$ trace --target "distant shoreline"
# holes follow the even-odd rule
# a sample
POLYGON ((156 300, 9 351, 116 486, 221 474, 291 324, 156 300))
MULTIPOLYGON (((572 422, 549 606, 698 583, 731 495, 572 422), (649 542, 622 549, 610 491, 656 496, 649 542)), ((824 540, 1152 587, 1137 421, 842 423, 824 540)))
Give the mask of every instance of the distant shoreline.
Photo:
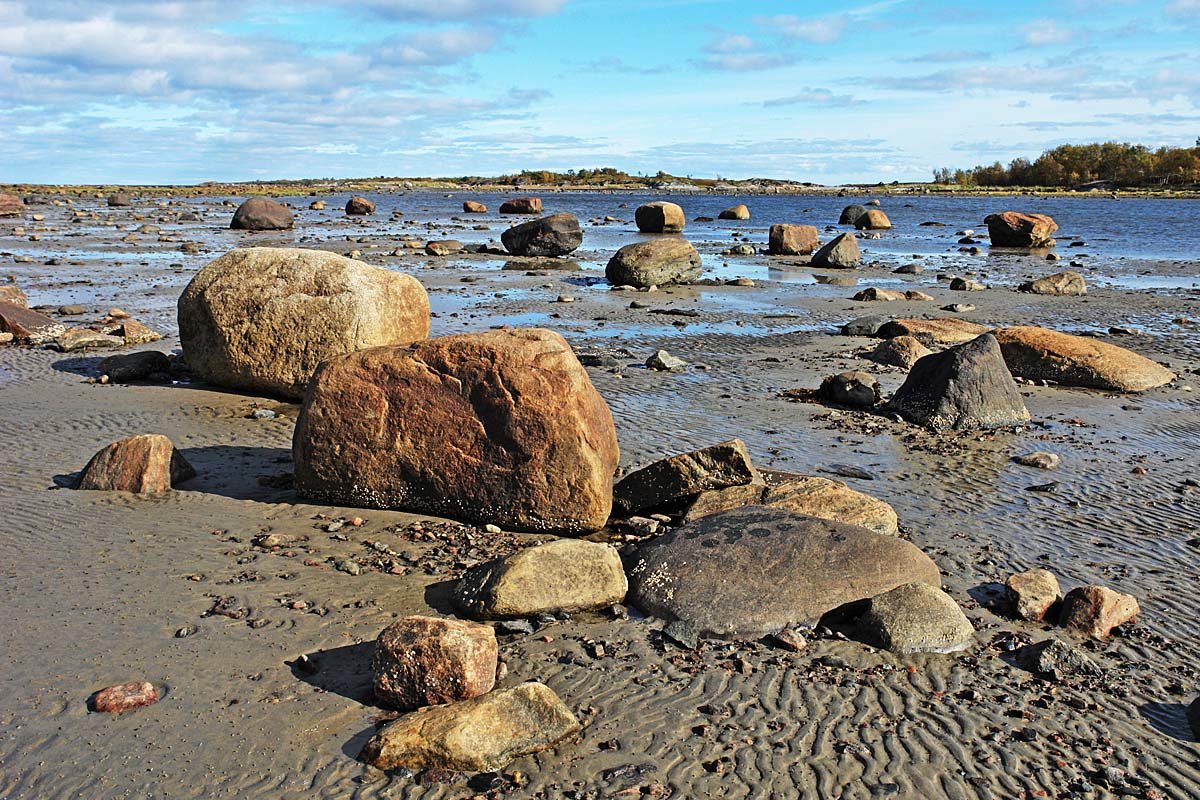
POLYGON ((1183 189, 1137 188, 1079 190, 1041 187, 974 187, 966 189, 956 185, 925 183, 860 184, 835 186, 764 180, 730 181, 681 181, 667 186, 635 183, 607 184, 556 184, 465 183, 449 179, 397 179, 365 179, 207 183, 188 185, 85 184, 69 185, 16 183, 0 184, 0 191, 24 195, 50 194, 79 196, 104 195, 118 191, 169 197, 268 195, 284 197, 329 195, 350 192, 399 193, 414 191, 433 191, 463 193, 502 193, 518 195, 546 193, 641 193, 658 195, 799 196, 901 196, 978 197, 1001 196, 1072 197, 1088 198, 1105 197, 1159 199, 1200 199, 1200 187, 1183 189))

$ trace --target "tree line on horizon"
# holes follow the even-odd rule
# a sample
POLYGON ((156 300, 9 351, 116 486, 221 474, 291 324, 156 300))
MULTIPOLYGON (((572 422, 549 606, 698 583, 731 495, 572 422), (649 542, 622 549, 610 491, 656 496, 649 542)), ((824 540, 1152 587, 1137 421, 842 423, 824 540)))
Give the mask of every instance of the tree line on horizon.
POLYGON ((1045 152, 1035 160, 1016 158, 1006 166, 999 162, 967 169, 941 168, 933 171, 934 183, 955 184, 965 187, 1050 187, 1069 188, 1102 182, 1117 187, 1176 187, 1200 184, 1200 137, 1194 147, 1161 147, 1153 151, 1144 145, 1114 142, 1059 146, 1045 152))

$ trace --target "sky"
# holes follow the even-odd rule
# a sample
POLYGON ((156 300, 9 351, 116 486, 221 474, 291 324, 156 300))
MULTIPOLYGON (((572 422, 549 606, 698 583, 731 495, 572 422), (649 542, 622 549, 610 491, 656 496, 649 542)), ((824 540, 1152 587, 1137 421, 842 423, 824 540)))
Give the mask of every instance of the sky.
POLYGON ((627 171, 727 178, 765 177, 822 183, 929 180, 933 169, 1031 157, 1062 143, 1114 140, 1191 147, 1200 132, 1200 0, 1008 0, 1002 3, 941 0, 820 3, 710 0, 216 0, 0 0, 0 182, 168 184, 288 178, 497 175, 529 169, 616 167, 627 171))

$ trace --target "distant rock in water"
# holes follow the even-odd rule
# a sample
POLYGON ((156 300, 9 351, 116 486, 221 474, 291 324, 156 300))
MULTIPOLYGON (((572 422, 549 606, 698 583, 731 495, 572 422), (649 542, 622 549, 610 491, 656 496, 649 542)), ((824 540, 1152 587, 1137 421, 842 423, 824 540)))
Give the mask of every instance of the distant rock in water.
POLYGON ((97 453, 84 468, 77 488, 82 490, 123 491, 139 494, 158 494, 168 491, 175 485, 196 476, 195 470, 177 450, 168 437, 158 434, 144 434, 126 438, 110 444, 97 453))
POLYGON ((540 214, 543 210, 543 204, 541 199, 537 197, 527 197, 525 198, 516 198, 508 200, 502 203, 499 210, 500 214, 512 215, 525 214, 540 214))
POLYGON ((936 430, 964 430, 1019 426, 1027 424, 1030 418, 1021 395, 1006 366, 995 337, 989 333, 967 343, 922 358, 913 366, 906 381, 894 395, 887 407, 910 422, 936 430))
POLYGON ((724 210, 719 213, 718 218, 724 220, 730 220, 743 221, 748 220, 752 217, 747 206, 743 204, 740 204, 724 210))
POLYGON ((123 192, 118 192, 109 196, 106 204, 110 207, 128 207, 133 205, 133 200, 130 194, 123 192))
POLYGON ((330 358, 317 369, 297 421, 293 443, 295 486, 300 495, 322 502, 413 511, 514 530, 566 534, 586 533, 605 526, 612 506, 612 478, 619 457, 613 417, 565 339, 543 329, 505 329, 443 337, 406 346, 378 347, 330 358))
POLYGON ((771 226, 769 233, 769 247, 768 251, 770 255, 807 255, 813 253, 819 246, 819 233, 816 226, 792 224, 776 224, 771 226))
POLYGON ((861 267, 862 260, 857 238, 853 233, 847 232, 839 235, 817 251, 811 258, 811 266, 845 269, 861 267))
POLYGON ((639 206, 635 212, 635 220, 639 231, 647 233, 679 233, 684 230, 686 221, 683 210, 680 206, 674 203, 662 201, 658 201, 639 206))
POLYGON ((749 506, 708 516, 639 544, 629 557, 630 602, 643 612, 669 621, 680 620, 694 624, 700 635, 721 638, 752 639, 819 620, 823 615, 843 605, 876 596, 906 583, 921 582, 940 587, 941 575, 935 563, 910 542, 863 528, 762 506, 749 506))
POLYGON ((882 210, 873 208, 866 210, 864 214, 859 215, 853 224, 858 230, 884 230, 893 228, 890 220, 882 210))
POLYGON ((0 193, 0 217, 19 217, 24 215, 25 211, 25 203, 19 196, 7 193, 0 193))
POLYGON ((252 197, 241 204, 235 212, 230 223, 230 229, 252 231, 283 230, 292 228, 294 223, 292 212, 286 207, 267 198, 261 197, 252 197))
POLYGON ((860 204, 852 204, 844 208, 841 213, 838 222, 839 225, 849 225, 856 226, 860 218, 866 215, 868 211, 866 207, 860 204))
POLYGON ((1074 271, 1065 271, 1023 283, 1019 287, 1020 291, 1042 295, 1075 296, 1086 295, 1087 291, 1085 278, 1079 273, 1074 271))
POLYGON ((1019 326, 997 330, 996 337, 1009 369, 1014 375, 1033 380, 1048 380, 1063 385, 1124 392, 1141 392, 1163 385, 1175 379, 1174 373, 1155 362, 1129 350, 1089 337, 1076 336, 1038 327, 1019 326))
POLYGON ((606 267, 606 278, 611 285, 631 285, 642 288, 654 285, 661 286, 692 282, 701 276, 701 258, 693 245, 683 238, 663 237, 624 246, 611 258, 606 267))
POLYGON ((1025 248, 1054 246, 1052 235, 1058 230, 1057 222, 1047 215, 1006 211, 987 216, 984 221, 987 225, 991 242, 993 246, 1025 248))
POLYGON ((577 218, 573 214, 560 213, 516 225, 504 231, 501 236, 502 242, 509 253, 519 256, 552 257, 567 255, 575 250, 582 244, 583 234, 577 218))
POLYGON ((463 202, 462 206, 464 213, 483 214, 488 213, 488 206, 480 202, 467 200, 463 202))
POLYGON ((302 398, 312 373, 320 362, 340 354, 375 346, 406 343, 426 338, 429 330, 429 301, 423 286, 413 277, 324 251, 283 248, 248 248, 235 250, 208 264, 195 275, 178 300, 179 331, 184 357, 196 379, 227 388, 272 394, 296 400, 302 398))
POLYGON ((376 206, 374 202, 366 198, 359 196, 355 196, 348 201, 345 209, 345 213, 350 216, 364 216, 373 214, 376 210, 376 206))

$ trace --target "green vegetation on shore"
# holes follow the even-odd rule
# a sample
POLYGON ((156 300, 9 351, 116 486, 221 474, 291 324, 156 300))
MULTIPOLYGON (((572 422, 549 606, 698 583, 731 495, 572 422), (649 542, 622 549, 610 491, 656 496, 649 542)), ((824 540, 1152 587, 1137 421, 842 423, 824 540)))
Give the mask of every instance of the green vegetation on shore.
POLYGON ((1130 188, 1197 187, 1200 183, 1200 138, 1194 147, 1161 147, 1154 151, 1143 145, 1112 142, 1078 145, 1063 145, 1045 152, 1032 162, 1024 158, 1016 158, 1006 167, 999 162, 967 169, 940 168, 934 171, 934 182, 941 184, 954 184, 965 188, 988 187, 1042 187, 1065 188, 1079 187, 1104 188, 1130 188))

